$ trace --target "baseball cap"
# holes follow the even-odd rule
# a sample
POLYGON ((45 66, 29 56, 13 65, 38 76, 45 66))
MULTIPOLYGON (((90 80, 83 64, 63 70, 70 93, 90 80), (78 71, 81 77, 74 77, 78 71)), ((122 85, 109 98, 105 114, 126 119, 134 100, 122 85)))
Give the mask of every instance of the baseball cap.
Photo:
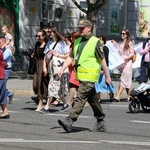
POLYGON ((92 24, 91 21, 84 19, 86 20, 80 20, 78 27, 82 27, 91 26, 92 28, 92 24))

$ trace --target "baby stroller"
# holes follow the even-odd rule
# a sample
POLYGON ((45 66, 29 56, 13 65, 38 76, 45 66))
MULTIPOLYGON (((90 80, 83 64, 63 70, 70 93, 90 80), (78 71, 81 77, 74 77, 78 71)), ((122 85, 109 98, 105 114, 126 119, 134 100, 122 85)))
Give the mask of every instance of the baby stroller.
POLYGON ((150 112, 150 83, 141 83, 137 88, 133 88, 130 93, 131 99, 130 97, 129 110, 131 113, 138 113, 140 109, 140 105, 142 107, 143 111, 148 112, 150 112))

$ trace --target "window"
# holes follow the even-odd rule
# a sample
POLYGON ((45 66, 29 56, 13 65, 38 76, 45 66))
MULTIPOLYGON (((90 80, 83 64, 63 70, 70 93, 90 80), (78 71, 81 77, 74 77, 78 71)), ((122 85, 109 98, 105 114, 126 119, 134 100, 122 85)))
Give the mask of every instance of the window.
MULTIPOLYGON (((85 0, 81 0, 80 2, 80 6, 85 9, 87 10, 87 2, 85 0)), ((85 13, 81 11, 80 14, 79 18, 80 16, 80 19, 86 19, 86 14, 85 13)))
POLYGON ((109 34, 112 35, 119 35, 120 33, 120 6, 121 0, 110 0, 109 5, 109 34))

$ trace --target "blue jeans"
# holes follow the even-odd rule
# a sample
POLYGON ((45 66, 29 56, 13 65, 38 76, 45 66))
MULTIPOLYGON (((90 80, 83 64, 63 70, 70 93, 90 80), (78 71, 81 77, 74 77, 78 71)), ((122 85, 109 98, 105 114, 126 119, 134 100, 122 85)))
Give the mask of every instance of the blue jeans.
MULTIPOLYGON (((9 70, 5 70, 6 78, 6 84, 7 86, 7 81, 11 73, 11 69, 7 69, 9 70)), ((8 97, 13 95, 13 94, 10 90, 9 92, 7 88, 6 90, 7 94, 8 97)))

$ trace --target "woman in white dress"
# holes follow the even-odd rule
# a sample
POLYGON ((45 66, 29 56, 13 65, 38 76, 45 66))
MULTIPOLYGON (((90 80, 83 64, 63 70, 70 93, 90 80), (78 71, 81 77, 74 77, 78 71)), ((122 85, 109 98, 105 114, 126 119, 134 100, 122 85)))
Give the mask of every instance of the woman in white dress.
MULTIPOLYGON (((45 56, 43 68, 43 72, 45 76, 48 72, 49 69, 50 78, 48 88, 48 99, 46 105, 39 111, 42 113, 48 113, 49 111, 50 105, 53 97, 62 99, 63 105, 63 106, 61 110, 60 111, 66 108, 67 107, 69 107, 66 102, 65 97, 67 96, 68 92, 68 87, 69 75, 67 72, 63 74, 61 78, 56 74, 54 74, 54 73, 50 67, 52 66, 48 64, 46 64, 46 55, 45 56)), ((49 50, 51 55, 56 57, 65 59, 67 58, 69 54, 69 50, 67 48, 66 50, 66 45, 64 41, 64 37, 57 31, 56 27, 51 27, 49 31, 50 32, 50 36, 52 40, 49 41, 46 46, 44 53, 47 54, 47 53, 49 50)), ((51 65, 51 62, 50 63, 51 65)))

